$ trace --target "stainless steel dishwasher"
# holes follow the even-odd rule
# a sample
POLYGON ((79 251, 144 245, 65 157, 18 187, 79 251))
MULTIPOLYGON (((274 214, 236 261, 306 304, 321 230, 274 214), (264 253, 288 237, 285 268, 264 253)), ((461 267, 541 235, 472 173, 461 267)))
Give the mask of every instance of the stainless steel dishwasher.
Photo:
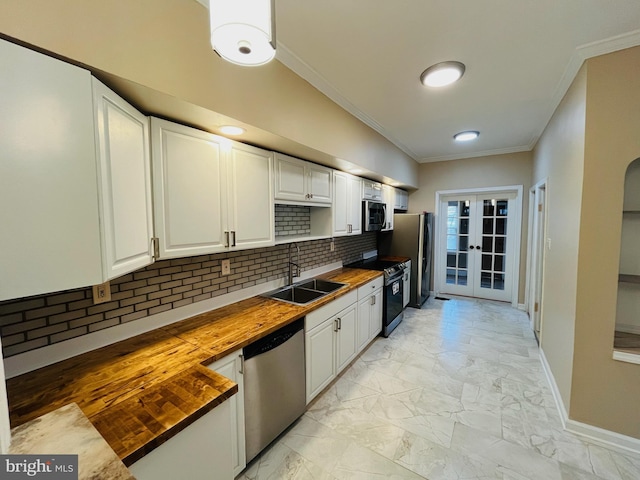
POLYGON ((243 349, 244 361, 245 426, 246 446, 246 457, 247 463, 252 459, 300 416, 304 413, 306 406, 305 383, 304 319, 300 319, 253 343, 243 349))

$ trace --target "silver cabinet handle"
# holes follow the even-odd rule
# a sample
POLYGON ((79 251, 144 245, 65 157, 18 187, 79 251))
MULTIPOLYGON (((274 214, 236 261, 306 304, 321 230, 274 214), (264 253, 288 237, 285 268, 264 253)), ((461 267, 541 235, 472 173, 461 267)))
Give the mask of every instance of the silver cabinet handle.
POLYGON ((338 320, 338 330, 341 330, 341 318, 336 319, 338 320))
POLYGON ((244 355, 240 355, 239 357, 240 359, 240 363, 239 374, 244 374, 244 364, 245 358, 244 360, 244 355))
POLYGON ((371 298, 371 305, 375 305, 376 303, 376 298, 377 297, 373 296, 371 298))
POLYGON ((338 332, 339 328, 338 327, 338 319, 335 319, 334 322, 334 332, 338 332))
POLYGON ((231 231, 232 237, 232 245, 230 246, 235 247, 236 245, 236 233, 235 231, 231 231))
POLYGON ((230 245, 229 238, 230 232, 228 231, 226 231, 224 232, 225 236, 225 247, 227 247, 227 249, 230 245))

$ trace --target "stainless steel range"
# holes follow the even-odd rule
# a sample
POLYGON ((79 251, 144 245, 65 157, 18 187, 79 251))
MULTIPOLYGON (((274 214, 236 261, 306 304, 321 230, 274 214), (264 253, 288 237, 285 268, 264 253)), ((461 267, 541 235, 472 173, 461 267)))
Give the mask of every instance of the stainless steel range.
POLYGON ((377 255, 377 251, 372 251, 363 253, 363 260, 346 265, 346 267, 382 271, 384 276, 383 315, 383 336, 388 337, 389 335, 403 319, 403 276, 405 263, 391 260, 379 259, 377 255))

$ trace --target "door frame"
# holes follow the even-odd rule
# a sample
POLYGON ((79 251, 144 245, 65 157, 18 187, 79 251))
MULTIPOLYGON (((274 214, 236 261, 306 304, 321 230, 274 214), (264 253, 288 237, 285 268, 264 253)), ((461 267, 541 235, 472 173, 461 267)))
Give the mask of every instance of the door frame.
POLYGON ((442 214, 441 209, 441 203, 442 197, 457 195, 479 195, 495 193, 496 194, 511 192, 516 193, 514 215, 513 219, 515 223, 514 240, 514 257, 515 263, 513 270, 511 301, 511 305, 517 309, 518 305, 519 283, 520 272, 522 217, 522 205, 523 185, 512 185, 506 186, 445 190, 436 191, 435 198, 434 227, 435 232, 434 239, 434 252, 433 257, 434 263, 434 291, 437 297, 442 289, 441 279, 443 275, 446 264, 444 257, 439 254, 442 247, 441 232, 439 232, 440 220, 442 214))
POLYGON ((537 335, 540 343, 543 320, 543 289, 546 248, 546 237, 548 213, 548 179, 546 178, 532 186, 529 192, 528 244, 527 255, 527 268, 525 294, 525 307, 530 319, 530 325, 533 332, 537 335), (535 326, 536 314, 538 314, 539 322, 537 331, 535 326), (537 206, 542 199, 542 211, 538 210, 537 206), (538 312, 535 312, 535 305, 538 300, 538 312))

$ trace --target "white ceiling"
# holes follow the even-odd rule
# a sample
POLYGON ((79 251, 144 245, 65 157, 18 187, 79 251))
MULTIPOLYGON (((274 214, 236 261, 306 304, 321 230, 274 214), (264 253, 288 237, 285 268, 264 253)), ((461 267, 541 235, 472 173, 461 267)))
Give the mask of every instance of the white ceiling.
POLYGON ((589 57, 640 44, 640 0, 276 0, 277 59, 339 104, 383 135, 419 162, 427 162, 531 150, 584 60, 589 57), (446 60, 462 61, 468 69, 460 82, 444 89, 427 89, 420 84, 419 76, 427 66, 446 60), (455 133, 468 129, 481 131, 478 141, 457 145, 452 138, 455 133))

